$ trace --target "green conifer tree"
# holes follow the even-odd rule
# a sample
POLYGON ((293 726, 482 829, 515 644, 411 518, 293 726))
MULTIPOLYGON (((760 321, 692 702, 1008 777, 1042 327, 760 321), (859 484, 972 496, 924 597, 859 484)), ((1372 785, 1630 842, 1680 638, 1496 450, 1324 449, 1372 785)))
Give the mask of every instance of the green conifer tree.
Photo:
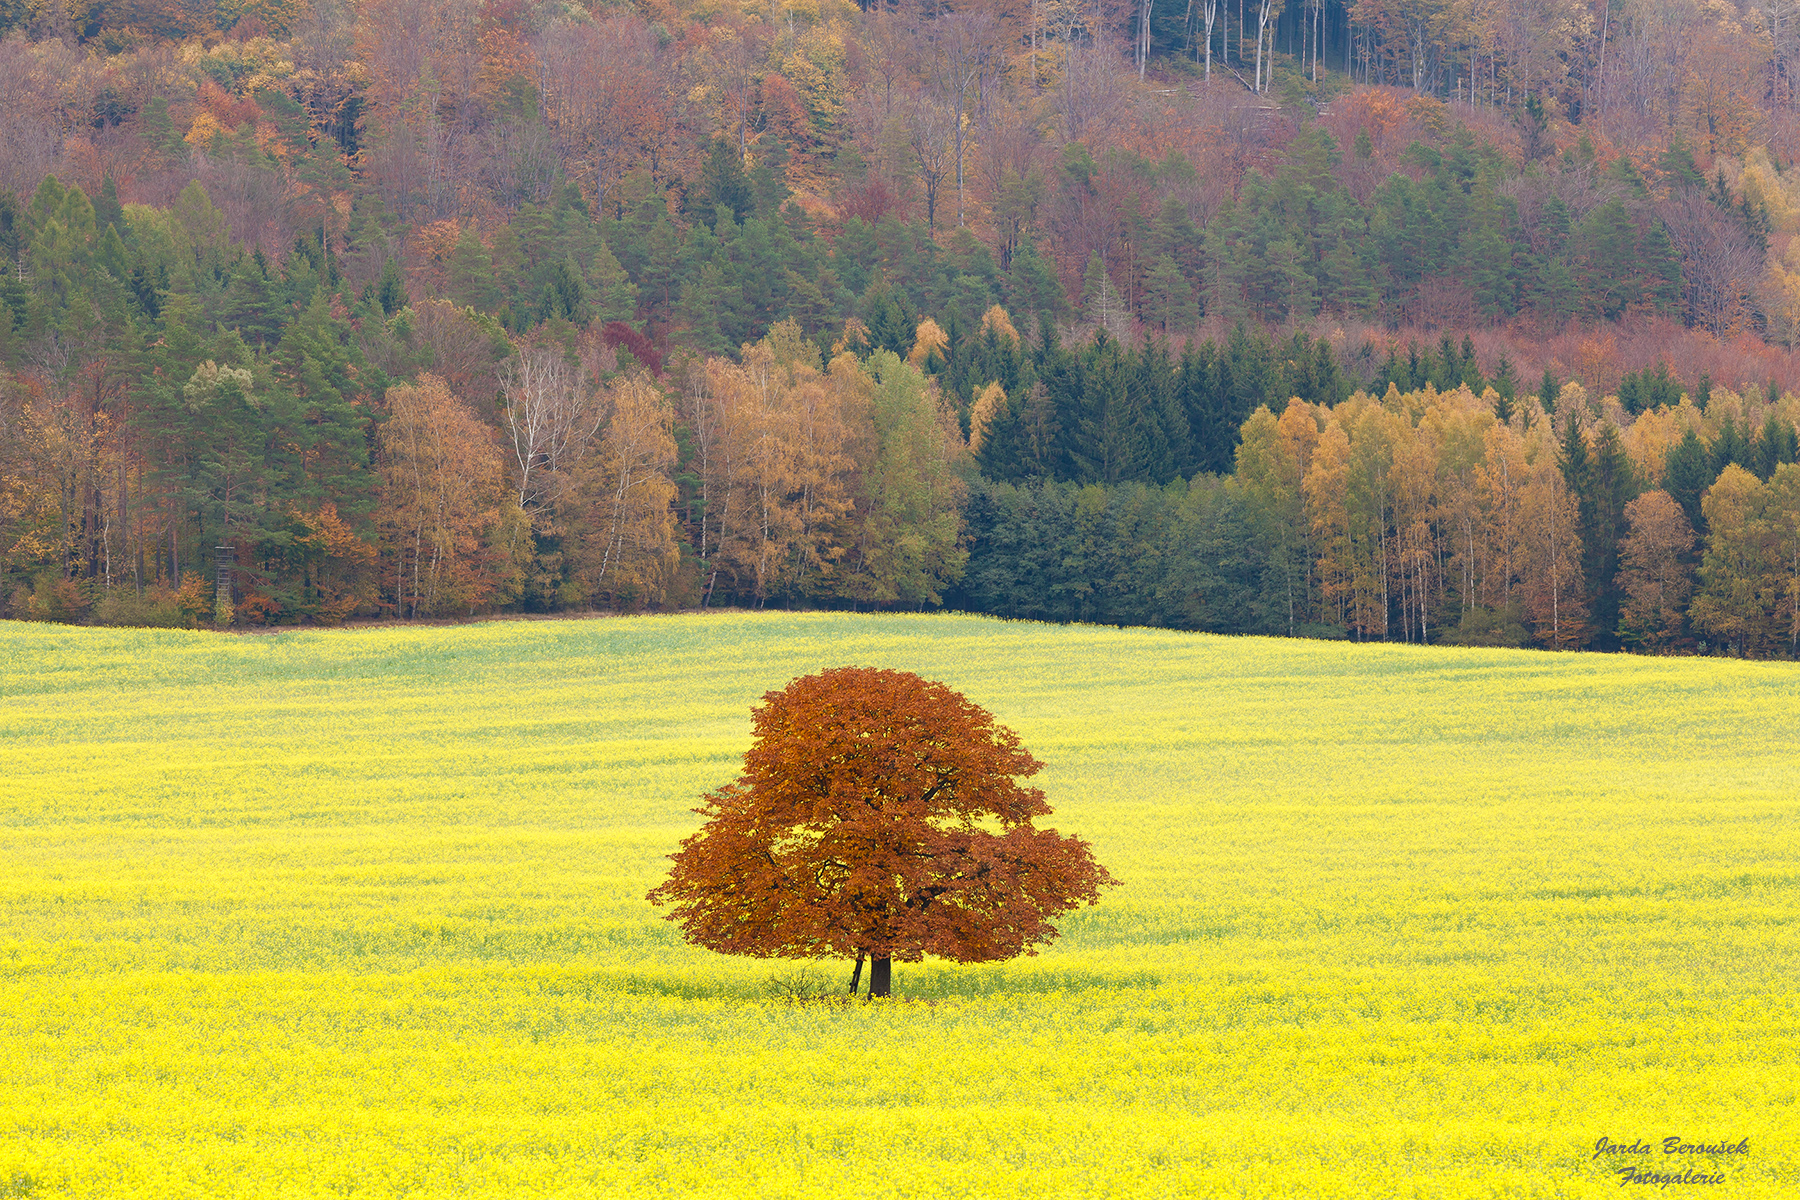
POLYGON ((1672 313, 1678 310, 1681 303, 1683 287, 1679 256, 1662 221, 1652 219, 1640 241, 1639 255, 1644 301, 1655 313, 1672 313))
POLYGON ((93 201, 96 229, 103 231, 110 226, 116 226, 123 235, 127 227, 117 193, 116 185, 111 174, 106 174, 103 179, 100 191, 93 201))
POLYGON ((1700 498, 1717 478, 1718 472, 1713 469, 1711 453, 1693 429, 1689 427, 1680 442, 1670 449, 1665 459, 1663 488, 1681 506, 1695 532, 1704 534, 1706 526, 1700 498))
POLYGON ((732 221, 741 222, 755 209, 756 199, 743 167, 743 160, 737 146, 726 138, 714 138, 702 167, 700 195, 695 205, 695 215, 710 228, 715 224, 721 211, 727 213, 732 221))
POLYGON ((1191 286, 1172 255, 1165 253, 1158 257, 1146 276, 1144 318, 1167 333, 1184 332, 1198 325, 1200 315, 1191 286))
POLYGON ((262 349, 273 345, 280 337, 280 318, 276 308, 274 283, 262 252, 258 250, 253 255, 242 257, 233 266, 231 281, 227 290, 224 321, 227 327, 237 330, 247 343, 262 349))
POLYGON ((698 353, 708 355, 730 354, 732 347, 722 332, 721 309, 726 286, 719 265, 709 261, 681 287, 680 296, 674 311, 675 322, 683 331, 680 335, 682 342, 698 353))
POLYGON ((1583 249, 1577 274, 1589 313, 1601 319, 1616 320, 1624 314, 1628 306, 1643 296, 1642 277, 1639 270, 1637 231, 1623 203, 1615 198, 1597 207, 1580 223, 1575 239, 1583 249))
POLYGON ((384 264, 381 274, 375 284, 374 299, 379 305, 384 315, 391 316, 410 303, 398 262, 390 257, 384 264))
POLYGON ((276 388, 291 399, 276 437, 294 450, 294 465, 282 488, 292 503, 307 507, 330 499, 346 517, 365 515, 373 505, 373 479, 367 469, 369 411, 357 403, 365 380, 371 394, 385 391, 385 380, 361 362, 348 322, 332 315, 329 297, 321 287, 305 310, 287 327, 272 357, 276 388))
POLYGON ((1008 307, 1014 312, 1034 315, 1042 325, 1050 325, 1066 315, 1068 307, 1066 296, 1051 267, 1040 257, 1032 240, 1028 237, 1021 241, 1014 254, 1007 290, 1008 307))
POLYGON ((638 288, 629 278, 621 264, 609 247, 602 243, 596 251, 587 272, 586 287, 587 299, 592 319, 603 325, 614 321, 629 323, 636 318, 638 288))
POLYGON ((493 259, 474 228, 470 227, 462 230, 448 260, 447 296, 455 303, 482 313, 492 313, 499 305, 500 290, 496 283, 493 259))

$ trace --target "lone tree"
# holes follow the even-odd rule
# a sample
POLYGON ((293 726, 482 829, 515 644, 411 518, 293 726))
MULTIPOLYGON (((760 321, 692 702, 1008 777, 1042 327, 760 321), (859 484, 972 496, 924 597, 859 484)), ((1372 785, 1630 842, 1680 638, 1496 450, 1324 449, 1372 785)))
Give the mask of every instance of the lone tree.
POLYGON ((845 666, 797 679, 753 709, 753 741, 739 779, 707 795, 699 814, 710 819, 675 853, 669 879, 647 896, 655 904, 670 904, 689 941, 720 952, 765 957, 855 957, 849 990, 856 992, 865 958, 871 961, 869 996, 890 995, 892 960, 919 961, 926 953, 964 963, 1009 959, 1057 935, 1049 919, 1098 899, 1098 888, 1116 884, 1081 839, 1031 827, 1032 819, 1051 813, 1041 790, 1017 783, 1044 765, 1023 749, 1017 735, 959 693, 906 672, 845 666))

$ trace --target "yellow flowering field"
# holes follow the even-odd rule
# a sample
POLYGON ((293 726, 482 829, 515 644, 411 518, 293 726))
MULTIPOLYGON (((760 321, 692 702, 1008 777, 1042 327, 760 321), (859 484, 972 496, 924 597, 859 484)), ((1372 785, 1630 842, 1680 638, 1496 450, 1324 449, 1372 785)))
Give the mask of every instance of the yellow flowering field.
POLYGON ((255 636, 0 624, 0 1197, 833 1196, 1790 1197, 1800 1193, 1800 671, 1794 665, 1245 639, 934 616, 769 613, 495 623, 255 636), (643 897, 696 819, 689 810, 748 746, 750 704, 797 674, 844 663, 911 669, 962 690, 1016 729, 1042 760, 1056 828, 1084 836, 1123 886, 1063 923, 1064 936, 1038 956, 985 966, 895 964, 895 1003, 793 1006, 771 984, 809 971, 842 985, 850 966, 729 959, 687 947, 643 897))

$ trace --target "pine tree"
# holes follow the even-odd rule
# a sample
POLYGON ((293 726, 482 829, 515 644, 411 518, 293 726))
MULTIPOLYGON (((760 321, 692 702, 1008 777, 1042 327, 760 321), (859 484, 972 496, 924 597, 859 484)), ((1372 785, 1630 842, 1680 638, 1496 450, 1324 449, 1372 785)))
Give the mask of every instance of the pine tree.
POLYGON ((280 339, 281 319, 275 304, 274 283, 268 270, 267 261, 259 248, 253 255, 242 258, 234 265, 226 299, 225 320, 227 326, 236 330, 249 343, 259 348, 266 348, 280 339))
POLYGON ((138 125, 140 135, 151 153, 153 165, 168 167, 186 163, 189 156, 189 149, 170 117, 167 98, 157 96, 146 101, 140 113, 138 125))
POLYGON ((669 223, 666 203, 656 196, 646 195, 637 201, 628 214, 613 226, 606 240, 632 279, 641 284, 644 270, 648 260, 650 236, 657 227, 669 223))
POLYGON ((1514 366, 1504 353, 1499 358, 1491 384, 1497 393, 1506 401, 1510 403, 1516 396, 1519 383, 1516 376, 1514 366))
POLYGON ((1571 214, 1559 196, 1551 195, 1545 199, 1540 215, 1538 233, 1545 246, 1547 256, 1556 257, 1566 254, 1573 229, 1571 214))
MULTIPOLYGON (((277 441, 292 448, 297 457, 285 490, 298 502, 309 508, 329 499, 346 515, 362 515, 372 507, 373 478, 367 469, 367 410, 359 404, 359 376, 365 369, 346 321, 333 316, 329 299, 321 287, 306 310, 289 325, 273 355, 276 388, 293 398, 290 423, 274 436, 277 441)), ((385 382, 375 372, 367 372, 370 391, 385 390, 385 382)))
POLYGON ((1486 389, 1487 382, 1477 362, 1475 348, 1471 336, 1465 333, 1461 348, 1461 356, 1462 372, 1460 382, 1474 393, 1478 395, 1486 389))
POLYGON ((670 314, 682 289, 681 244, 678 235, 664 213, 651 229, 647 239, 645 264, 640 279, 640 301, 648 318, 653 319, 670 314))
POLYGON ((697 352, 706 355, 730 354, 732 348, 722 331, 721 309, 726 289, 721 269, 716 263, 708 262, 682 286, 679 300, 675 307, 674 316, 677 325, 686 328, 681 340, 697 352))
POLYGON ((859 295, 866 291, 874 276, 879 258, 879 248, 872 228, 859 217, 851 217, 844 225, 833 251, 833 261, 836 272, 847 288, 859 295))
POLYGON ((1581 223, 1575 239, 1582 248, 1578 275, 1589 311, 1601 319, 1616 320, 1644 294, 1639 266, 1637 232, 1623 203, 1615 198, 1595 208, 1581 223))
POLYGON ((603 325, 613 322, 631 322, 636 316, 638 290, 608 246, 602 243, 593 256, 586 278, 586 295, 590 319, 603 325))
POLYGON ((1718 434, 1711 447, 1712 467, 1715 477, 1729 465, 1747 466, 1750 460, 1750 447, 1747 433, 1732 416, 1726 415, 1720 423, 1718 434))
POLYGON ((386 261, 375 287, 374 298, 386 316, 391 316, 411 303, 407 294, 397 261, 391 258, 386 261))
POLYGON ((1245 416, 1238 411, 1243 405, 1232 396, 1232 379, 1226 353, 1209 341, 1196 349, 1190 346, 1183 356, 1178 386, 1192 441, 1191 461, 1193 469, 1224 476, 1232 471, 1239 429, 1245 416))
POLYGON ((1370 282, 1366 264, 1356 250, 1351 236, 1339 237, 1326 258, 1325 272, 1328 281, 1327 292, 1330 304, 1345 316, 1355 318, 1372 317, 1377 307, 1378 291, 1370 282))
POLYGON ((1149 247, 1151 254, 1157 257, 1168 255, 1191 278, 1198 278, 1203 262, 1203 237, 1189 216, 1186 206, 1175 196, 1169 196, 1164 202, 1153 225, 1149 247))
POLYGON ((1112 484, 1142 477, 1148 462, 1157 452, 1154 418, 1131 388, 1131 355, 1102 328, 1082 360, 1082 385, 1079 395, 1079 416, 1073 454, 1078 482, 1112 484))
POLYGON ((1178 332, 1194 328, 1199 323, 1199 311, 1193 295, 1193 290, 1173 257, 1166 253, 1158 258, 1146 277, 1145 290, 1145 318, 1167 332, 1178 332))
POLYGON ((17 196, 10 189, 0 188, 0 275, 14 274, 24 243, 24 215, 21 210, 17 196))
POLYGON ((1041 324, 1050 325, 1065 315, 1068 307, 1065 294, 1051 267, 1039 256, 1032 241, 1026 237, 1015 250, 1007 284, 1007 303, 1012 312, 1034 315, 1041 324))
POLYGON ((1290 322, 1309 321, 1316 311, 1316 283, 1307 266, 1299 246, 1290 238, 1282 238, 1267 244, 1265 259, 1274 288, 1272 299, 1279 307, 1280 316, 1290 322))
POLYGON ((1236 325, 1248 315, 1245 303, 1246 261, 1250 256, 1247 235, 1242 223, 1242 206, 1229 199, 1207 228, 1205 238, 1205 257, 1210 270, 1204 306, 1208 315, 1236 325))
POLYGON ((1313 342, 1310 351, 1306 349, 1306 335, 1296 334, 1293 360, 1296 366, 1286 391, 1310 403, 1334 406, 1346 400, 1353 390, 1339 366, 1328 339, 1322 337, 1313 342))
POLYGON ((869 332, 872 349, 886 349, 902 357, 910 352, 916 337, 918 319, 903 290, 885 283, 877 283, 866 293, 860 306, 861 319, 869 332))
MULTIPOLYGON (((131 277, 129 254, 116 224, 108 223, 104 227, 94 258, 95 265, 120 283, 127 283, 131 277)), ((258 263, 266 263, 259 249, 254 257, 258 263)))
POLYGON ((1479 311, 1491 321, 1511 316, 1514 307, 1511 259, 1511 247, 1496 229, 1486 223, 1478 224, 1463 240, 1464 276, 1473 291, 1479 311))
POLYGON ((1580 481, 1569 484, 1577 496, 1583 549, 1583 571, 1598 641, 1604 649, 1616 645, 1620 609, 1624 599, 1618 578, 1619 548, 1628 531, 1625 507, 1643 491, 1614 426, 1608 421, 1599 426, 1580 481))
POLYGON ((1635 415, 1642 411, 1645 406, 1641 395, 1639 375, 1629 371, 1622 378, 1617 391, 1617 397, 1621 406, 1627 414, 1635 415))
POLYGON ((1160 339, 1152 339, 1133 358, 1130 385, 1133 407, 1140 414, 1145 446, 1137 476, 1146 482, 1160 485, 1191 473, 1191 442, 1185 414, 1178 394, 1175 370, 1165 343, 1160 339))
POLYGON ((578 267, 568 256, 551 262, 547 271, 538 297, 537 314, 539 321, 564 320, 579 322, 586 320, 588 315, 586 290, 578 267))
POLYGON ((1534 292, 1534 302, 1539 312, 1559 326, 1580 311, 1583 303, 1581 285, 1566 259, 1560 255, 1554 255, 1545 260, 1539 269, 1534 292))
POLYGON ((1681 302, 1683 287, 1679 256, 1661 220, 1652 219, 1640 242, 1639 255, 1644 301, 1656 313, 1669 313, 1676 311, 1681 302))
POLYGON ((1706 183, 1682 134, 1677 131, 1668 146, 1656 160, 1658 169, 1666 186, 1672 189, 1688 187, 1704 188, 1706 183))
POLYGON ((118 199, 116 185, 111 174, 103 176, 102 186, 98 195, 93 200, 96 228, 103 231, 110 226, 116 226, 122 234, 126 228, 123 212, 118 199))
POLYGON ((1780 464, 1794 461, 1792 443, 1795 431, 1793 424, 1782 420, 1776 412, 1770 411, 1753 442, 1750 455, 1751 468, 1760 480, 1766 483, 1780 464))
POLYGON ((1693 529, 1703 535, 1706 529, 1701 501, 1701 497, 1717 478, 1718 472, 1712 467, 1711 453, 1690 426, 1681 441, 1667 453, 1664 468, 1663 488, 1680 505, 1693 529))
POLYGON ((791 193, 786 181, 786 169, 789 159, 787 146, 770 131, 757 144, 758 160, 748 177, 748 185, 752 195, 755 214, 766 221, 777 219, 791 193))
POLYGON ((448 295, 455 303, 482 313, 491 313, 497 309, 500 293, 494 278, 495 268, 492 258, 474 228, 469 227, 462 230, 448 260, 448 295))
POLYGON ((1429 369, 1430 381, 1440 392, 1454 390, 1462 381, 1464 370, 1463 360, 1451 335, 1447 332, 1442 335, 1436 360, 1429 369))
POLYGON ((700 195, 695 207, 697 217, 711 229, 723 215, 740 224, 755 208, 756 199, 744 170, 742 156, 736 146, 726 138, 715 138, 702 166, 700 195))

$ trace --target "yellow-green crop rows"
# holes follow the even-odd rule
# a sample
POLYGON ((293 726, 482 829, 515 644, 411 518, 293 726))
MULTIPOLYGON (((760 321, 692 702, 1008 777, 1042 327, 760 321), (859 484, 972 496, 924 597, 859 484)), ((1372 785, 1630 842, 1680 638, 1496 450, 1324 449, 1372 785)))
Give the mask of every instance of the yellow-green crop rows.
POLYGON ((0 625, 0 1196, 1056 1196, 1569 1197, 1659 1194, 1741 1198, 1800 1196, 1800 670, 1791 665, 1273 641, 932 617, 766 614, 531 622, 261 636, 0 625), (797 674, 842 662, 912 669, 964 691, 1018 731, 1043 760, 1056 828, 1081 833, 1123 884, 1039 956, 996 965, 896 964, 898 1003, 795 1006, 770 998, 769 976, 808 968, 692 950, 645 900, 701 792, 732 775, 754 699, 797 674), (1749 1144, 1747 1156, 1664 1155, 1662 1138, 1749 1144), (1625 1166, 1719 1183, 1634 1186, 1615 1173, 1625 1166), (1593 1156, 1600 1140, 1655 1143, 1652 1155, 1593 1156))

